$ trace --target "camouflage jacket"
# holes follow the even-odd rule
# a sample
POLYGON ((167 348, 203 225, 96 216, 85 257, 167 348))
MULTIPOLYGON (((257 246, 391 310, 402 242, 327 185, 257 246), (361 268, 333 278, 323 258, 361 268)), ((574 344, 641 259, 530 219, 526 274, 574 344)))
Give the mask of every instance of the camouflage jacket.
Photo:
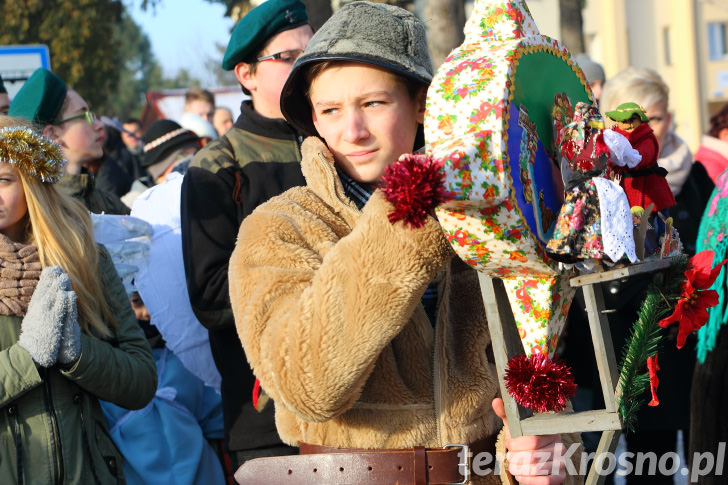
POLYGON ((96 187, 94 175, 86 172, 77 175, 65 174, 56 185, 59 190, 67 195, 75 198, 84 204, 89 211, 93 213, 101 213, 123 215, 130 214, 130 209, 121 200, 118 196, 110 192, 100 189, 96 187))
POLYGON ((306 184, 300 166, 299 136, 285 120, 264 118, 255 112, 249 103, 243 103, 240 116, 233 129, 198 152, 184 178, 181 196, 181 223, 183 255, 187 284, 191 305, 199 321, 210 330, 210 346, 222 378, 223 407, 228 445, 233 451, 279 445, 280 441, 274 423, 272 405, 260 413, 252 406, 251 397, 255 378, 248 364, 236 333, 228 289, 228 262, 234 248, 240 222, 260 204, 294 186, 306 184))

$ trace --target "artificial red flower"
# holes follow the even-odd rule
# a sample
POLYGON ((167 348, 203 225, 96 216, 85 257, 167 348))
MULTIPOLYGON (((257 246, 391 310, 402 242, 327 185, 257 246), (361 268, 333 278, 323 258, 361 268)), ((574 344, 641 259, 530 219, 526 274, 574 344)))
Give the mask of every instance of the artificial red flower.
POLYGON ((646 361, 650 380, 650 389, 652 396, 652 400, 648 404, 648 406, 659 406, 659 401, 656 393, 659 383, 659 379, 657 375, 657 372, 660 368, 658 364, 658 354, 654 354, 653 356, 648 357, 646 361))
POLYGON ((714 257, 713 250, 704 250, 692 257, 689 262, 689 269, 685 271, 685 278, 681 285, 681 294, 672 315, 660 321, 659 325, 664 328, 675 322, 679 323, 677 342, 678 349, 683 347, 687 337, 691 332, 700 328, 708 321, 707 309, 718 304, 719 298, 716 291, 708 289, 714 282, 720 272, 722 266, 727 260, 723 261, 711 268, 714 257))

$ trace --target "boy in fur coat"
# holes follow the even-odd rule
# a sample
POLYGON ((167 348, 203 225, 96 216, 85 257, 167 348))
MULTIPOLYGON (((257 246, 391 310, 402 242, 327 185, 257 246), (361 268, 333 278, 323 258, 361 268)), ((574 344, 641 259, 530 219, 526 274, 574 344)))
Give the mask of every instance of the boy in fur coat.
POLYGON ((472 466, 471 481, 494 484, 509 479, 506 469, 522 483, 559 483, 582 478, 568 473, 563 452, 576 438, 570 435, 530 436, 510 439, 503 409, 477 274, 455 256, 435 217, 417 229, 387 220, 392 207, 376 186, 387 166, 415 147, 425 112, 426 90, 433 76, 423 25, 412 13, 389 5, 355 1, 338 10, 314 36, 294 66, 281 95, 281 109, 287 120, 308 137, 302 145, 302 169, 308 185, 294 188, 258 207, 242 224, 229 266, 230 296, 240 339, 261 386, 275 401, 277 427, 284 442, 301 447, 301 455, 248 460, 235 475, 240 483, 266 482, 271 483, 441 483, 462 481, 469 465, 458 457, 463 443, 479 459, 509 450, 507 465, 472 466))

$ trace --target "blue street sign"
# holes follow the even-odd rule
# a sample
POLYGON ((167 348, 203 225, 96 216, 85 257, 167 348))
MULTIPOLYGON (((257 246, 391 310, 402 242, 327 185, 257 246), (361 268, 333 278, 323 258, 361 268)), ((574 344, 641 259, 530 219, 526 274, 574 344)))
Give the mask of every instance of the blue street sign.
POLYGON ((36 68, 43 67, 50 70, 50 59, 48 47, 45 45, 6 45, 0 47, 0 75, 2 77, 10 98, 12 99, 17 92, 36 68))

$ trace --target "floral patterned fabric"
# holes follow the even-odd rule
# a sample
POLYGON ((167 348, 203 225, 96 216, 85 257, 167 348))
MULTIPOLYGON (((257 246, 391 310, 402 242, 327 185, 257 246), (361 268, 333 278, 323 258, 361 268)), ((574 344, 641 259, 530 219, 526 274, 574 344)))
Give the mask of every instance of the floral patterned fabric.
POLYGON ((594 179, 590 179, 567 191, 564 203, 559 214, 552 239, 547 243, 547 251, 552 258, 569 263, 588 258, 601 259, 604 252, 601 233, 601 224, 599 199, 594 179))
POLYGON ((586 101, 591 98, 584 75, 565 48, 556 41, 540 34, 523 0, 477 0, 465 28, 465 40, 444 62, 435 75, 428 93, 424 135, 430 144, 430 155, 444 162, 446 189, 454 194, 454 199, 436 208, 437 217, 456 253, 464 261, 480 271, 503 279, 526 353, 534 351, 552 355, 573 295, 557 264, 544 252, 563 198, 560 178, 551 158, 553 144, 550 114, 555 94, 565 91, 574 99, 586 101), (542 89, 532 90, 534 76, 547 71, 551 76, 539 80, 542 89))

